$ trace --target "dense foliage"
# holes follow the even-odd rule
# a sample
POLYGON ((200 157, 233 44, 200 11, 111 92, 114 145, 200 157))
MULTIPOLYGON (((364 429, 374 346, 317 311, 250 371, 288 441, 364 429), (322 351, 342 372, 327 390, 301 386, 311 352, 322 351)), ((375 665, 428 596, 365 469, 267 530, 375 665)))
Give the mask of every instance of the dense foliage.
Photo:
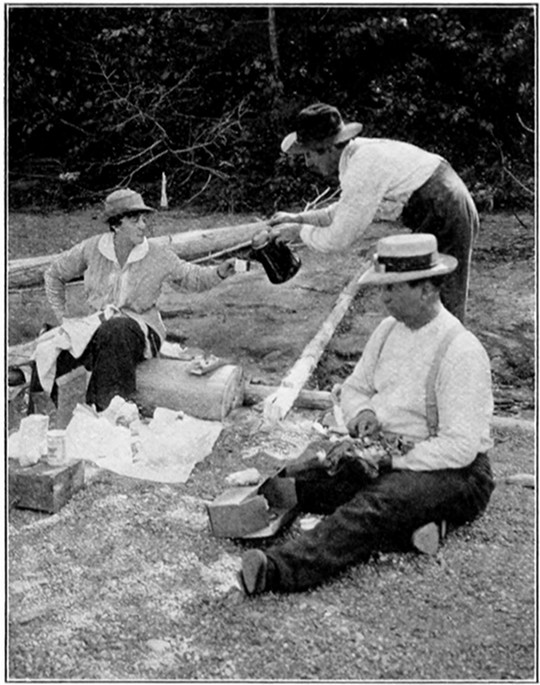
POLYGON ((283 159, 278 148, 281 139, 292 127, 295 112, 316 100, 337 104, 346 118, 363 121, 365 135, 394 137, 416 143, 448 158, 482 200, 499 207, 531 201, 534 186, 535 16, 533 6, 399 8, 383 7, 232 7, 13 6, 6 10, 8 27, 8 134, 10 204, 90 202, 118 185, 145 188, 149 201, 158 202, 162 172, 167 174, 170 202, 178 207, 194 202, 209 209, 269 211, 311 201, 327 185, 305 171, 301 160, 283 159))

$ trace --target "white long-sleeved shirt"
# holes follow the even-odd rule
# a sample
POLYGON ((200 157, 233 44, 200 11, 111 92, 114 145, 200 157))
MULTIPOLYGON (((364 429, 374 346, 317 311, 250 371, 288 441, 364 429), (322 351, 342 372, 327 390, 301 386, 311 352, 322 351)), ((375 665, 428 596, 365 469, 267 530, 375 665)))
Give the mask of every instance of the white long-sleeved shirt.
POLYGON ((412 330, 400 322, 395 323, 381 350, 381 343, 395 319, 388 317, 377 328, 368 341, 362 355, 353 372, 342 386, 341 405, 346 423, 364 409, 373 410, 384 431, 399 435, 414 443, 413 449, 404 456, 393 459, 393 468, 423 471, 450 468, 461 468, 471 463, 479 452, 484 452, 493 445, 490 435, 490 422, 493 411, 490 365, 487 353, 476 337, 465 329, 453 339, 441 361, 435 384, 435 389, 439 423, 437 436, 430 438, 426 413, 426 383, 428 374, 439 344, 449 329, 457 323, 457 319, 444 308, 436 317, 420 329, 412 330))
POLYGON ((405 205, 413 192, 422 186, 431 176, 444 158, 405 142, 386 139, 363 138, 353 139, 345 148, 340 159, 339 174, 341 189, 341 198, 328 208, 303 212, 302 217, 304 225, 299 236, 310 248, 323 252, 334 252, 344 250, 363 235, 369 225, 375 220, 395 221, 399 218, 405 205))

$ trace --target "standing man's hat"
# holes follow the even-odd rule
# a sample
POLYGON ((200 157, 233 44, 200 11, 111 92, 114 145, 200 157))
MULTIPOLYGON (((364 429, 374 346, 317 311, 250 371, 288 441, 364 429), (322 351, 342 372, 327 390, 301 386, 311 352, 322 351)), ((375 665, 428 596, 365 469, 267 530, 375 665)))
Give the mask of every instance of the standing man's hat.
POLYGON ((437 238, 432 234, 418 234, 403 234, 385 237, 379 240, 377 244, 377 251, 373 258, 373 265, 359 278, 359 284, 368 284, 379 285, 416 280, 449 274, 456 269, 458 263, 456 258, 438 252, 437 238))
POLYGON ((146 206, 141 195, 127 188, 114 191, 105 198, 104 218, 105 222, 114 217, 134 212, 151 212, 156 211, 152 208, 146 206))
POLYGON ((353 122, 345 124, 338 109, 327 104, 319 103, 305 108, 298 114, 296 124, 296 131, 289 133, 283 140, 281 144, 282 151, 289 154, 302 154, 307 150, 322 146, 344 142, 357 136, 363 130, 363 125, 357 122, 353 122))

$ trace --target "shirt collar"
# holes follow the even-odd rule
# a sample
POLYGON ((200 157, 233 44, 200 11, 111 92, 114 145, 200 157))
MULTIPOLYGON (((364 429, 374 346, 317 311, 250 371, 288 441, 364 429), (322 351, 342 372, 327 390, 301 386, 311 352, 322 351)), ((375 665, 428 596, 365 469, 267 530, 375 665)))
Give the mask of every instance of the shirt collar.
MULTIPOLYGON (((98 248, 102 255, 114 263, 118 263, 114 247, 114 234, 111 232, 102 235, 98 244, 98 248)), ((149 246, 146 236, 143 241, 143 242, 133 248, 128 257, 126 264, 142 260, 148 252, 149 246)))

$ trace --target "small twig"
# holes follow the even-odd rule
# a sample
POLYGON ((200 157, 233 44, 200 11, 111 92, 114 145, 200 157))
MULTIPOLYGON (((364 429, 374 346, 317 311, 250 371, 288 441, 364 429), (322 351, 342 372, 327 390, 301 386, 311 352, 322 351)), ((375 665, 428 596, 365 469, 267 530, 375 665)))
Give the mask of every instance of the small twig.
POLYGON ((533 196, 535 195, 534 191, 530 189, 521 182, 508 168, 503 166, 503 171, 509 175, 523 190, 533 196))
POLYGON ((502 172, 507 174, 526 192, 533 196, 535 195, 534 191, 530 189, 521 182, 506 166, 506 162, 503 150, 501 145, 492 133, 494 143, 498 150, 500 155, 501 161, 501 166, 502 172))
MULTIPOLYGON (((324 196, 329 192, 330 188, 328 186, 319 196, 312 201, 307 203, 303 211, 307 211, 318 208, 323 200, 324 196)), ((335 189, 325 200, 324 198, 324 203, 328 203, 339 193, 339 189, 335 189)))
POLYGON ((304 208, 304 212, 314 208, 329 191, 330 189, 328 186, 324 191, 315 198, 315 200, 307 202, 304 208))
POLYGON ((136 153, 129 157, 124 158, 116 162, 107 162, 106 166, 120 166, 131 162, 149 152, 153 150, 156 146, 160 145, 162 141, 158 140, 143 150, 136 153))
POLYGON ((241 250, 251 246, 252 242, 253 241, 249 240, 221 250, 207 255, 191 261, 191 262, 196 264, 201 263, 215 259, 227 254, 241 250))
POLYGON ((147 166, 168 153, 168 150, 164 150, 150 159, 140 165, 135 169, 127 176, 120 181, 119 186, 125 186, 130 184, 132 179, 135 174, 147 166))
POLYGON ((209 184, 212 177, 212 173, 209 173, 207 180, 205 184, 201 190, 199 191, 193 196, 185 203, 186 205, 192 202, 193 200, 204 192, 209 184))
POLYGON ((534 129, 531 128, 526 125, 521 118, 518 112, 517 114, 516 112, 516 116, 521 126, 528 132, 532 134, 534 134, 534 129))
POLYGON ((59 121, 65 125, 76 130, 80 132, 87 136, 91 135, 90 133, 79 126, 68 121, 60 117, 59 121))
POLYGON ((515 217, 519 223, 522 227, 528 230, 530 230, 530 226, 526 225, 520 218, 514 210, 513 209, 513 213, 515 217))

